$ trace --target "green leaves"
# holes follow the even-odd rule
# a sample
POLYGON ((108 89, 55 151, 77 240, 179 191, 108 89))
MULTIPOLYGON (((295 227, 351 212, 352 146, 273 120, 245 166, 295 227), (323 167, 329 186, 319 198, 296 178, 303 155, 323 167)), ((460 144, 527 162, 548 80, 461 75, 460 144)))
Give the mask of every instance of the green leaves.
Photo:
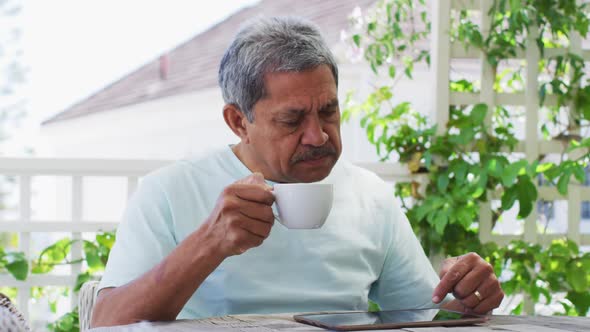
POLYGON ((515 186, 517 189, 517 197, 519 204, 520 209, 518 214, 518 218, 523 219, 528 216, 531 212, 533 207, 533 203, 537 201, 537 191, 535 186, 531 181, 530 177, 526 176, 519 176, 517 184, 515 186))
POLYGON ((47 273, 53 270, 54 266, 62 263, 66 262, 66 257, 69 255, 72 242, 74 242, 68 238, 64 238, 49 246, 42 251, 37 260, 33 261, 32 273, 37 274, 42 274, 47 273))
POLYGON ((568 153, 574 151, 582 149, 585 150, 587 154, 590 153, 590 137, 589 137, 580 141, 576 140, 571 141, 567 151, 568 153))
POLYGON ((434 226, 434 228, 437 233, 442 235, 449 221, 449 214, 448 210, 440 210, 434 212, 433 217, 428 219, 430 223, 434 226))
POLYGON ((559 193, 563 195, 567 194, 572 175, 579 183, 584 183, 586 180, 585 168, 588 167, 587 156, 583 156, 577 160, 565 160, 558 165, 550 164, 544 166, 542 170, 546 178, 556 185, 559 193))
POLYGON ((48 324, 47 327, 50 330, 54 332, 76 332, 80 331, 79 320, 79 316, 78 309, 76 306, 75 310, 60 317, 56 322, 48 324))
POLYGON ((81 289, 82 285, 86 282, 92 280, 92 277, 90 273, 89 272, 86 272, 79 274, 76 279, 76 282, 74 287, 74 291, 77 292, 81 289))
MULTIPOLYGON (((501 209, 504 211, 509 210, 517 200, 519 203, 519 208, 518 219, 525 219, 531 212, 538 195, 536 187, 533 181, 539 168, 536 164, 531 165, 524 159, 511 163, 505 158, 491 158, 488 163, 488 170, 490 174, 501 179, 501 183, 504 188, 501 199, 501 209)), ((543 169, 548 167, 546 165, 540 168, 543 169)))
MULTIPOLYGON (((72 261, 68 258, 74 241, 68 238, 63 238, 42 250, 38 258, 32 260, 31 272, 37 274, 43 274, 52 271, 56 265, 80 263, 85 261, 88 269, 77 276, 76 282, 73 289, 76 293, 85 282, 94 279, 93 274, 104 269, 110 251, 115 241, 115 232, 106 232, 104 233, 98 233, 93 241, 83 240, 83 256, 82 260, 72 261)), ((26 280, 29 269, 29 263, 27 257, 21 252, 7 252, 0 246, 0 271, 5 270, 11 274, 16 280, 26 280)), ((77 309, 62 316, 55 322, 47 325, 48 329, 52 331, 79 331, 78 314, 77 309)), ((51 311, 55 313, 57 309, 58 300, 59 296, 68 296, 69 292, 69 288, 64 288, 64 291, 59 293, 57 298, 49 295, 45 288, 39 287, 32 287, 32 296, 37 299, 42 297, 46 298, 51 311)))
POLYGON ((98 247, 91 242, 89 241, 84 241, 84 243, 83 247, 85 255, 86 261, 90 269, 95 269, 104 267, 104 265, 101 259, 98 247))
POLYGON ((492 156, 487 162, 487 166, 486 168, 489 175, 498 178, 502 176, 505 166, 508 162, 506 158, 499 156, 492 156))
POLYGON ((354 44, 358 47, 360 47, 360 39, 361 39, 360 35, 356 34, 352 36, 354 44))
POLYGON ((488 108, 487 104, 480 104, 482 103, 475 105, 471 112, 470 117, 472 118, 473 124, 479 125, 483 124, 486 115, 488 111, 488 108))
POLYGON ((559 177, 559 179, 557 185, 558 190, 562 195, 566 195, 568 190, 569 180, 571 175, 571 171, 567 170, 559 177))
POLYGON ((580 316, 587 316, 590 306, 590 294, 587 290, 583 292, 579 292, 571 291, 567 293, 566 298, 568 300, 574 305, 575 311, 571 310, 568 314, 580 316))
POLYGON ((379 305, 377 303, 370 300, 369 299, 369 304, 368 311, 371 312, 376 312, 381 311, 381 309, 379 305))
POLYGON ((72 245, 75 241, 68 238, 64 238, 47 247, 42 251, 37 259, 32 261, 32 273, 37 274, 43 274, 52 271, 56 265, 79 263, 86 260, 90 273, 103 270, 115 238, 114 233, 98 233, 93 241, 83 240, 83 256, 82 260, 76 261, 71 261, 68 259, 72 245))
POLYGON ((4 269, 10 273, 15 279, 20 280, 25 280, 28 274, 28 262, 23 252, 5 252, 0 246, 0 271, 4 269))
POLYGON ((501 200, 501 208, 504 212, 505 211, 509 210, 514 204, 518 197, 518 193, 517 188, 516 186, 506 189, 502 195, 501 200))
MULTIPOLYGON (((489 33, 485 40, 481 35, 479 26, 475 24, 467 10, 461 10, 459 19, 451 26, 451 37, 462 43, 465 48, 475 47, 481 50, 486 54, 488 62, 495 68, 502 60, 515 56, 518 50, 525 49, 526 45, 525 41, 531 25, 537 25, 540 31, 546 31, 546 35, 558 36, 567 36, 575 30, 583 35, 588 31, 589 21, 587 8, 586 4, 577 4, 573 1, 544 1, 498 0, 492 5, 488 14, 491 18, 489 27, 484 27, 489 33)), ((544 39, 542 32, 535 42, 542 55, 546 46, 550 46, 551 42, 544 39)))
POLYGON ((577 260, 573 260, 567 265, 566 279, 568 283, 575 292, 582 292, 587 291, 589 287, 589 283, 588 270, 584 268, 581 262, 577 260))
POLYGON ((502 181, 502 185, 505 187, 511 187, 514 183, 516 179, 519 175, 526 174, 528 163, 525 159, 512 163, 511 163, 505 167, 502 173, 501 177, 502 181))
MULTIPOLYGON (((417 29, 408 34, 402 27, 413 27, 413 20, 426 15, 415 15, 419 7, 409 0, 392 0, 378 3, 374 16, 367 17, 365 33, 351 41, 363 47, 365 59, 376 75, 381 77, 380 83, 362 103, 348 106, 342 118, 348 120, 352 114, 360 114, 359 122, 382 160, 394 159, 407 165, 410 171, 428 177, 427 183, 418 190, 416 181, 396 185, 396 192, 401 198, 413 228, 427 253, 462 254, 467 251, 483 252, 498 273, 508 269, 512 275, 503 284, 507 293, 522 292, 537 300, 553 301, 552 292, 570 292, 563 304, 567 313, 585 312, 589 285, 587 263, 572 241, 554 241, 548 248, 516 241, 505 247, 482 244, 478 238, 479 204, 500 195, 501 204, 492 210, 492 227, 518 202, 518 218, 523 219, 531 214, 538 198, 537 185, 553 185, 564 196, 571 183, 587 181, 585 169, 590 162, 590 138, 577 136, 581 125, 586 125, 590 115, 590 81, 585 80, 586 64, 578 54, 560 53, 549 58, 543 55, 544 49, 567 46, 569 35, 574 31, 587 33, 589 25, 588 6, 572 1, 496 0, 488 13, 490 18, 488 27, 481 27, 479 16, 468 10, 454 11, 450 32, 451 41, 463 43, 466 49, 481 51, 493 69, 493 93, 523 93, 526 84, 524 67, 512 61, 528 47, 536 47, 541 51, 539 91, 540 104, 549 112, 539 127, 545 140, 558 140, 569 145, 559 162, 549 162, 542 156, 531 162, 515 152, 522 143, 515 130, 517 119, 523 116, 520 110, 506 105, 439 105, 448 109, 449 119, 439 130, 407 102, 395 104, 393 96, 398 81, 412 78, 415 65, 419 62, 429 63, 429 52, 417 47, 431 29, 425 21, 426 34, 417 29), (538 25, 540 37, 531 44, 527 40, 532 25, 538 25), (507 68, 498 73, 499 63, 507 63, 507 68), (482 29, 490 32, 483 36, 482 29)), ((464 79, 449 81, 449 91, 466 94, 479 93, 481 83, 464 79)), ((522 304, 514 310, 521 312, 522 304)))
POLYGON ((361 35, 354 26, 351 30, 353 31, 351 40, 353 47, 362 48, 364 58, 373 72, 378 75, 381 67, 386 66, 391 80, 396 76, 396 72, 403 72, 407 78, 412 78, 415 64, 420 63, 429 64, 430 58, 428 50, 424 48, 430 31, 430 23, 427 19, 427 6, 421 2, 417 4, 410 1, 383 1, 376 3, 383 20, 372 17, 365 17, 366 26, 361 35), (410 30, 404 28, 409 21, 420 18, 424 24, 420 26, 415 26, 410 30))
MULTIPOLYGON (((436 130, 435 126, 429 126, 425 117, 411 107, 410 103, 406 102, 399 103, 388 109, 383 105, 389 105, 393 95, 391 87, 382 86, 369 95, 365 101, 359 105, 354 104, 347 99, 343 118, 349 120, 352 115, 360 114, 360 125, 365 129, 368 141, 374 145, 378 155, 386 161, 393 152, 399 153, 401 161, 408 162, 418 153, 427 150, 427 146, 431 144, 431 139, 434 135, 436 130)), ((418 159, 418 166, 423 162, 418 159)))
POLYGON ((395 78, 396 74, 396 67, 392 65, 390 66, 389 67, 389 75, 391 79, 395 78))
MULTIPOLYGON (((523 241, 512 241, 507 247, 497 247, 490 249, 494 254, 491 263, 496 266, 500 261, 504 269, 510 271, 511 277, 502 283, 502 287, 507 295, 523 292, 528 293, 535 302, 539 301, 540 295, 544 296, 547 303, 552 302, 551 292, 567 291, 566 301, 562 303, 567 315, 586 315, 590 304, 590 254, 583 254, 575 243, 570 240, 559 239, 552 241, 550 245, 544 248, 539 245, 527 243, 523 241)), ((514 310, 518 313, 522 308, 520 303, 514 310)))
POLYGON ((449 87, 450 91, 459 92, 476 92, 475 86, 474 86, 473 82, 463 79, 459 80, 457 80, 449 82, 449 87))
POLYGON ((437 179, 437 187, 440 192, 445 192, 448 186, 449 182, 449 175, 445 173, 443 173, 439 175, 437 179))

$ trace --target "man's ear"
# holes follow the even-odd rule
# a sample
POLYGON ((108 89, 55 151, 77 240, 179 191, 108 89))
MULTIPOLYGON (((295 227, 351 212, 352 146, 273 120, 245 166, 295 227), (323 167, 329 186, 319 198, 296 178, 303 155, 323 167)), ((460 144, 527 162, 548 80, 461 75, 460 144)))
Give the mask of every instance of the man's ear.
POLYGON ((249 121, 244 114, 240 110, 236 105, 230 104, 226 104, 223 109, 223 116, 226 123, 235 134, 240 137, 242 142, 247 143, 249 141, 246 123, 249 121))

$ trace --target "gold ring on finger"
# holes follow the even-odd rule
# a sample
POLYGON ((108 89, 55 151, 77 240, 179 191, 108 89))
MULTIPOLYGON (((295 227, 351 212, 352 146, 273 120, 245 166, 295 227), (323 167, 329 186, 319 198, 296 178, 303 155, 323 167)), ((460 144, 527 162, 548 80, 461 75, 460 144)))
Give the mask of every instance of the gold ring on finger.
POLYGON ((475 290, 475 292, 473 294, 477 297, 480 302, 484 299, 483 298, 481 294, 478 290, 475 290))

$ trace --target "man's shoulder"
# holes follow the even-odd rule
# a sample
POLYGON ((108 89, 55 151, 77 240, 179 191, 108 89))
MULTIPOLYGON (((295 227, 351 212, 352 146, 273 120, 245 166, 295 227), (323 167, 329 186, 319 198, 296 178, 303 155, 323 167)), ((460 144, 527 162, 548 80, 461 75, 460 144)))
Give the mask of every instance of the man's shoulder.
POLYGON ((142 182, 152 183, 156 183, 164 188, 175 187, 180 184, 196 183, 195 181, 210 179, 213 174, 220 171, 219 165, 221 164, 224 157, 224 150, 217 149, 193 155, 189 157, 172 162, 169 164, 154 170, 146 174, 142 182))
POLYGON ((390 208, 393 195, 394 195, 393 185, 383 180, 381 177, 371 170, 348 161, 341 162, 337 171, 337 180, 335 182, 345 186, 346 190, 363 197, 363 199, 369 199, 377 203, 379 207, 386 208, 390 208))
POLYGON ((339 161, 339 163, 336 172, 338 177, 343 178, 354 181, 358 185, 370 187, 384 187, 388 185, 385 181, 374 172, 364 167, 358 165, 346 160, 339 161))

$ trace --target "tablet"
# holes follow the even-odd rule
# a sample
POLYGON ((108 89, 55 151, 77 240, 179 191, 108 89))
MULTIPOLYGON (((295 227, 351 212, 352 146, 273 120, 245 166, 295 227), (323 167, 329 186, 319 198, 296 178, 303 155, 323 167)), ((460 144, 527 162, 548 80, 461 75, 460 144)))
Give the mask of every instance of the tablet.
POLYGON ((338 331, 372 330, 381 329, 389 329, 409 327, 440 326, 456 326, 471 325, 479 323, 483 323, 488 320, 488 316, 469 315, 457 312, 439 309, 411 309, 409 310, 401 310, 370 312, 317 313, 303 314, 294 316, 294 320, 298 322, 338 331), (425 317, 435 317, 429 320, 425 320, 425 317))

